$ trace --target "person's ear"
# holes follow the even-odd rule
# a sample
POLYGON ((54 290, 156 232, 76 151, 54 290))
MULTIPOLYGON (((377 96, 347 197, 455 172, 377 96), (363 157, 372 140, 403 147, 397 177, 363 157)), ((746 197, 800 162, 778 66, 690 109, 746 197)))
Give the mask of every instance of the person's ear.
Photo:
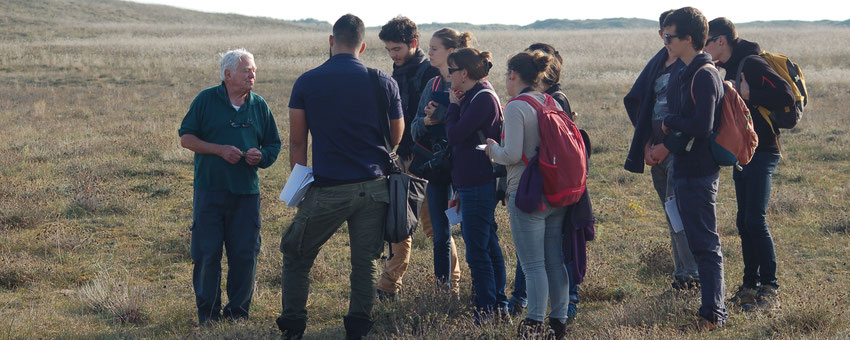
POLYGON ((411 42, 409 46, 414 49, 418 48, 418 38, 414 38, 411 42))
POLYGON ((361 46, 359 50, 358 54, 362 54, 365 50, 366 48, 366 44, 364 41, 361 45, 361 46))
POLYGON ((333 35, 329 35, 329 43, 330 47, 333 47, 334 45, 334 37, 333 35))

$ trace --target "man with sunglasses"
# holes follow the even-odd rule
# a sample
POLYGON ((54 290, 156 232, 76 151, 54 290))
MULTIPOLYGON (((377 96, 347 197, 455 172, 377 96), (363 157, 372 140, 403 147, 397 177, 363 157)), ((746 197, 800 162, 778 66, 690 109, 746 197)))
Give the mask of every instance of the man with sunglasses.
POLYGON ((684 7, 673 12, 664 20, 663 33, 670 55, 679 59, 685 65, 671 73, 667 94, 668 105, 671 113, 664 118, 661 128, 666 135, 664 145, 674 153, 673 166, 674 191, 676 196, 676 203, 689 246, 696 262, 700 278, 701 302, 697 318, 683 328, 690 330, 711 330, 723 326, 727 317, 724 298, 725 290, 723 256, 716 220, 716 198, 719 181, 719 166, 712 157, 709 137, 715 125, 715 113, 722 100, 724 91, 721 78, 713 64, 710 55, 703 52, 708 31, 707 21, 700 11, 691 7, 684 7), (681 140, 690 140, 690 147, 676 147, 685 144, 681 140), (682 137, 672 133, 673 130, 680 132, 682 137))
POLYGON ((723 16, 709 22, 709 37, 705 50, 712 55, 718 66, 726 69, 725 80, 741 79, 737 86, 742 97, 750 110, 759 142, 752 159, 741 171, 732 170, 738 207, 736 223, 741 242, 742 254, 744 264, 743 281, 730 301, 746 311, 762 308, 778 307, 778 282, 776 274, 777 265, 774 244, 766 220, 773 174, 780 159, 779 130, 759 113, 757 105, 772 109, 793 106, 795 99, 791 86, 762 58, 758 56, 762 51, 758 44, 739 38, 734 24, 723 16))
POLYGON ((191 229, 191 255, 193 262, 193 282, 200 325, 204 325, 223 317, 233 319, 247 319, 255 281, 257 256, 260 249, 260 202, 257 169, 270 167, 277 158, 281 144, 274 117, 264 99, 252 92, 256 78, 256 66, 252 54, 242 48, 223 53, 220 68, 221 84, 202 91, 193 101, 179 128, 181 145, 194 152, 194 181, 193 222, 191 229), (222 310, 220 289, 222 246, 226 247, 228 260, 227 287, 228 303, 222 310))
MULTIPOLYGON (((635 128, 631 146, 624 168, 628 171, 636 173, 643 173, 645 164, 649 165, 653 184, 663 208, 668 201, 675 202, 674 184, 672 171, 673 157, 663 143, 665 135, 661 128, 663 119, 671 113, 667 102, 667 92, 670 76, 674 69, 681 69, 684 65, 677 57, 669 53, 668 48, 670 36, 665 37, 663 29, 664 21, 673 10, 667 10, 660 15, 658 33, 664 45, 649 62, 637 79, 629 93, 624 97, 625 108, 635 128)), ((699 286, 699 276, 696 263, 690 249, 684 230, 675 230, 665 210, 670 238, 674 267, 672 288, 678 290, 685 290, 699 286)))

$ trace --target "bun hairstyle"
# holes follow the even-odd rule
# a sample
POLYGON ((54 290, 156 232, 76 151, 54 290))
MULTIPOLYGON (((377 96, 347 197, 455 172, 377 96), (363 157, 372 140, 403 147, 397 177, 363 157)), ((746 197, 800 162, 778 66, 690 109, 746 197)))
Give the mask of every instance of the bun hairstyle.
POLYGON ((434 33, 432 37, 440 38, 443 46, 447 49, 454 48, 454 49, 471 47, 470 46, 473 37, 472 33, 468 32, 459 33, 458 31, 450 28, 442 28, 434 33))
POLYGON ((536 87, 547 74, 552 72, 552 63, 559 63, 554 56, 540 51, 531 51, 533 52, 524 51, 512 57, 508 63, 508 70, 516 72, 524 83, 536 87))
POLYGON ((559 83, 562 68, 563 60, 558 51, 551 45, 544 43, 534 43, 525 50, 527 52, 540 51, 554 56, 555 60, 550 63, 550 70, 546 71, 540 81, 541 84, 546 86, 547 88, 559 83))
POLYGON ((489 73, 489 71, 492 67, 490 51, 482 51, 472 48, 463 48, 457 50, 449 55, 447 59, 449 64, 454 64, 458 69, 466 70, 469 78, 475 80, 479 80, 485 78, 489 73))

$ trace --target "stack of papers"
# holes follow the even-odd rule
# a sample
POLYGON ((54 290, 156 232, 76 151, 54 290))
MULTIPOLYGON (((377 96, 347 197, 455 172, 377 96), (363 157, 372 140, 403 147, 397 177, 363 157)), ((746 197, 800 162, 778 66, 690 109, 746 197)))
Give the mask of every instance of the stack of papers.
POLYGON ((280 200, 286 202, 288 207, 298 207, 306 195, 311 183, 314 181, 312 169, 308 167, 298 164, 296 164, 282 190, 279 197, 280 200))

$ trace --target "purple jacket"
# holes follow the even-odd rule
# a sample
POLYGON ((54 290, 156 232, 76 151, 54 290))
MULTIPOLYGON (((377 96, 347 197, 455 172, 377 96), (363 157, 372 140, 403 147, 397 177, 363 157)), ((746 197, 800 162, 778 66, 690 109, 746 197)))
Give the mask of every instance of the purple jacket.
POLYGON ((502 123, 501 109, 497 98, 488 93, 480 93, 473 102, 472 97, 482 89, 492 89, 490 83, 483 80, 465 93, 459 104, 450 104, 447 111, 446 128, 448 143, 452 150, 452 183, 458 187, 470 187, 484 185, 494 180, 492 164, 484 152, 474 148, 479 144, 484 143, 479 136, 478 131, 482 131, 485 138, 491 138, 500 142, 502 123))
POLYGON ((565 236, 570 234, 570 237, 564 237, 564 241, 565 261, 568 266, 573 266, 573 273, 576 284, 582 283, 586 274, 587 264, 587 260, 586 243, 595 239, 595 217, 593 213, 592 206, 588 190, 585 190, 579 202, 569 207, 563 228, 565 236))

